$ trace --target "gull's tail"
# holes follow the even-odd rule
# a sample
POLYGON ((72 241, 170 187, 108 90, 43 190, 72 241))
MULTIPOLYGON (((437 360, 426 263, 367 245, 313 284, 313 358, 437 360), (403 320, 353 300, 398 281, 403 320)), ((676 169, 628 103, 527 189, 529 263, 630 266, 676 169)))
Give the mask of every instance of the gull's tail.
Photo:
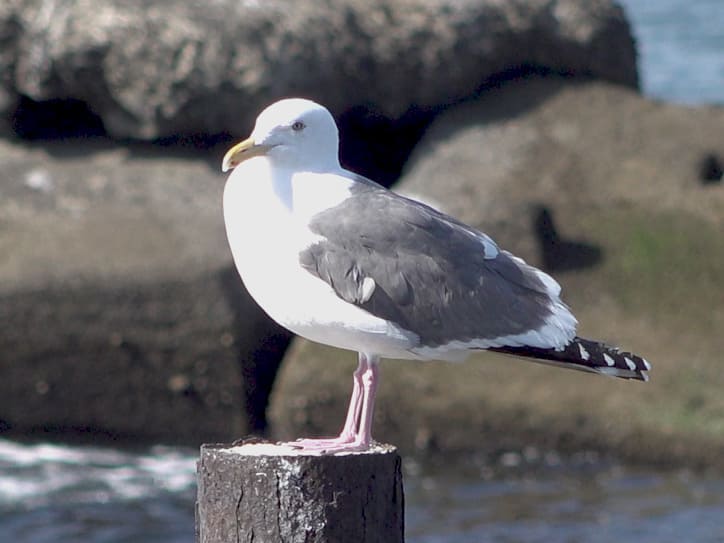
POLYGON ((643 358, 628 352, 624 352, 600 342, 574 337, 564 349, 560 350, 531 347, 508 347, 490 348, 489 350, 505 354, 522 357, 537 362, 573 369, 598 373, 621 378, 649 381, 648 373, 652 366, 643 358))

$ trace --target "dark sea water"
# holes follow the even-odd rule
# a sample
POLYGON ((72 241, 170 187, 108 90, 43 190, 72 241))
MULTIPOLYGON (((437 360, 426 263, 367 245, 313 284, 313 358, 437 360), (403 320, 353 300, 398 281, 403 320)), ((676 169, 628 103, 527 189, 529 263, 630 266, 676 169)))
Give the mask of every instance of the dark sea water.
POLYGON ((441 472, 428 468, 405 478, 407 505, 407 540, 412 543, 607 543, 611 542, 634 543, 724 543, 724 479, 712 479, 681 471, 662 473, 639 468, 635 469, 603 461, 594 454, 587 453, 564 459, 550 453, 529 463, 524 454, 508 453, 499 462, 476 469, 458 466, 454 470, 447 467, 441 472), (511 466, 510 456, 516 460, 511 466))
MULTIPOLYGON (((460 460, 443 468, 418 464, 408 459, 405 464, 406 526, 407 541, 413 543, 542 542, 602 542, 618 541, 643 543, 724 542, 724 479, 711 479, 681 471, 662 473, 625 467, 599 459, 593 452, 562 459, 557 454, 529 449, 522 453, 508 452, 492 463, 474 459, 460 460)), ((196 450, 157 447, 144 451, 130 452, 96 447, 22 443, 0 440, 0 541, 19 543, 152 543, 192 543, 194 536, 193 514, 196 450)))
MULTIPOLYGON (((405 479, 408 542, 417 543, 476 543, 480 542, 531 543, 583 542, 694 543, 724 542, 724 479, 696 476, 683 471, 663 473, 606 463, 590 454, 563 460, 553 454, 528 451, 524 454, 510 452, 493 465, 471 461, 439 469, 407 462, 405 479)), ((29 444, 0 440, 0 543, 132 543, 192 543, 196 451, 161 447, 135 452, 91 447, 53 444, 29 444)), ((656 98, 688 104, 724 103, 724 0, 623 0, 623 4, 632 21, 639 44, 643 92, 656 98)))

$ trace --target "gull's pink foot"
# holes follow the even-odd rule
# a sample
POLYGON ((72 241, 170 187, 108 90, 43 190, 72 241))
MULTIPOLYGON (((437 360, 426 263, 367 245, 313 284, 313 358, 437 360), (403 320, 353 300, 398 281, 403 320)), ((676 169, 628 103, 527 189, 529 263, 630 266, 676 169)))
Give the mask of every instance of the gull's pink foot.
POLYGON ((358 440, 353 437, 349 438, 344 438, 341 436, 337 438, 305 439, 301 439, 284 444, 301 450, 325 453, 361 451, 367 450, 372 443, 364 443, 358 440))
POLYGON ((371 435, 371 430, 378 379, 378 358, 360 354, 358 368, 354 373, 353 390, 343 430, 339 436, 333 438, 301 439, 284 444, 302 450, 329 453, 350 451, 360 451, 367 450, 373 442, 371 435))

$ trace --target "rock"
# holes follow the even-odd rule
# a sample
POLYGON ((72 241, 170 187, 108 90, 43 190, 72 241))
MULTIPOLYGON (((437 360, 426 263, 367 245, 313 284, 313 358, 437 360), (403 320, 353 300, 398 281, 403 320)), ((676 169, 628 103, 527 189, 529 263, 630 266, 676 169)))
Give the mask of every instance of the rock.
MULTIPOLYGON (((583 267, 570 266, 554 275, 563 284, 563 296, 580 320, 579 334, 603 340, 646 356, 653 364, 650 384, 637 384, 531 364, 516 359, 482 353, 461 364, 382 361, 381 386, 373 436, 398 446, 403 453, 420 452, 449 456, 454 453, 499 455, 528 448, 572 453, 589 449, 613 453, 619 458, 654 464, 721 467, 721 404, 724 301, 720 295, 724 273, 724 192, 720 184, 701 184, 699 172, 702 156, 724 156, 724 109, 715 107, 683 107, 648 100, 628 90, 603 83, 575 85, 549 79, 517 82, 450 110, 437 119, 413 155, 399 186, 486 230, 502 244, 537 264, 543 261, 533 227, 543 204, 554 216, 559 237, 600 249, 598 260, 583 267)), ((297 340, 285 359, 272 395, 270 418, 275 435, 281 439, 336 433, 342 427, 356 355, 297 340)))
POLYGON ((484 82, 526 69, 596 77, 634 87, 637 83, 634 43, 621 7, 610 0, 520 0, 501 2, 495 0, 375 2, 347 0, 302 3, 285 0, 246 3, 224 0, 209 3, 122 1, 71 0, 63 3, 37 0, 6 0, 0 10, 0 106, 6 110, 24 96, 35 101, 78 100, 99 116, 111 137, 145 139, 188 134, 245 133, 259 109, 278 98, 292 94, 316 98, 338 115, 354 106, 368 106, 380 114, 395 119, 411 109, 438 107, 475 94, 484 82))
MULTIPOLYGON (((351 1, 301 4, 284 1, 248 4, 222 0, 208 4, 177 3, 8 0, 0 5, 0 78, 0 135, 12 121, 16 133, 31 138, 101 135, 133 139, 184 138, 207 145, 220 133, 246 134, 260 108, 282 95, 304 94, 324 102, 349 126, 371 133, 390 128, 381 148, 394 146, 398 154, 375 154, 379 163, 401 163, 434 111, 526 71, 592 76, 636 87, 634 44, 621 8, 609 0, 420 2, 358 4, 351 1)), ((218 205, 221 184, 204 163, 139 146, 116 145, 98 139, 28 148, 0 139, 0 247, 7 257, 0 261, 0 316, 7 324, 0 333, 1 366, 0 423, 18 429, 88 429, 120 436, 190 442, 225 439, 265 427, 263 410, 279 358, 290 336, 267 321, 241 288, 229 258, 218 205)), ((345 163, 368 162, 366 154, 354 146, 345 163)))
POLYGON ((100 433, 127 439, 146 439, 197 444, 202 441, 236 438, 263 423, 263 407, 252 405, 274 377, 260 372, 254 382, 254 367, 275 349, 282 351, 289 337, 263 315, 241 287, 228 250, 221 214, 222 176, 204 160, 174 155, 170 149, 110 145, 104 140, 74 141, 30 148, 9 140, 0 140, 0 274, 0 422, 18 432, 71 430, 100 433))
POLYGON ((540 266, 544 261, 542 237, 575 238, 587 216, 613 208, 690 213, 716 225, 724 224, 721 192, 700 182, 701 161, 712 156, 724 156, 724 111, 718 106, 684 107, 647 100, 633 91, 603 83, 574 84, 554 78, 532 78, 509 84, 438 116, 411 156, 396 189, 437 206, 492 236, 502 246, 540 266))
POLYGON ((0 113, 6 112, 12 109, 16 101, 16 92, 14 88, 14 79, 12 67, 14 66, 17 55, 16 45, 19 38, 20 30, 18 6, 10 2, 3 2, 0 6, 0 113))

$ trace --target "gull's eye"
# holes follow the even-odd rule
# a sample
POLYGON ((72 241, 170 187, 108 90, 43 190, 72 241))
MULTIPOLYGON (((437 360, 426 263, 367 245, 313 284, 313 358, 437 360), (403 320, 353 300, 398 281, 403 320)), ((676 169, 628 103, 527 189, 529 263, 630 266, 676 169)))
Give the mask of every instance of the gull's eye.
POLYGON ((306 125, 303 122, 299 121, 295 121, 291 126, 292 130, 296 131, 300 131, 304 129, 306 125))

